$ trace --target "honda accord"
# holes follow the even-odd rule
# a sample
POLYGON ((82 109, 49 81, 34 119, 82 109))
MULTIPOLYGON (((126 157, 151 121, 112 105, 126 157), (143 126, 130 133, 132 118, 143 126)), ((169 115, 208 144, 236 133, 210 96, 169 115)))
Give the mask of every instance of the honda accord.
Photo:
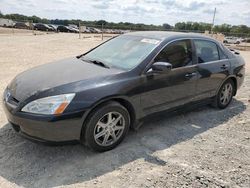
POLYGON ((243 82, 245 71, 245 63, 239 53, 228 49, 219 42, 211 38, 196 34, 168 32, 133 32, 116 37, 79 56, 36 67, 17 75, 4 91, 3 103, 7 118, 15 131, 30 139, 43 142, 51 142, 78 141, 97 151, 106 151, 114 148, 122 141, 130 128, 137 129, 142 123, 146 116, 162 111, 166 112, 197 104, 211 104, 216 107, 222 109, 227 107, 243 82))

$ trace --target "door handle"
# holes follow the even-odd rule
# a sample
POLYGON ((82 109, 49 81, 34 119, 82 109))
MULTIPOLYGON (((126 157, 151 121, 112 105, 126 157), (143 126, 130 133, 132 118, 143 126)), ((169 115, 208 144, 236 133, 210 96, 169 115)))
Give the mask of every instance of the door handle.
POLYGON ((188 73, 184 76, 187 78, 190 78, 196 76, 196 73, 194 72, 192 73, 188 73))
POLYGON ((221 67, 221 69, 225 70, 226 69, 228 68, 228 65, 223 64, 221 67))

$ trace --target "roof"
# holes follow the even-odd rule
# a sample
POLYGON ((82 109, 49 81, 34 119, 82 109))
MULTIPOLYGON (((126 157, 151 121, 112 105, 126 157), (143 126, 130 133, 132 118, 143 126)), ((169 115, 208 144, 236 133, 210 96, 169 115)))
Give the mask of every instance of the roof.
POLYGON ((137 36, 138 36, 150 38, 161 40, 164 40, 169 38, 173 39, 184 38, 203 38, 212 39, 209 37, 207 37, 201 34, 193 33, 174 32, 165 31, 141 31, 137 32, 133 32, 127 33, 124 35, 137 36))

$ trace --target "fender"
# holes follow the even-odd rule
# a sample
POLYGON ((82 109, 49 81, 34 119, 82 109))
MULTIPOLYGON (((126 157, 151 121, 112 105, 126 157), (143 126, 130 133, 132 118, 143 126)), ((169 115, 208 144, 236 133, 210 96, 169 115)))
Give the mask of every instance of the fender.
POLYGON ((236 79, 236 87, 234 95, 235 96, 237 91, 237 77, 234 75, 230 75, 224 79, 219 86, 216 91, 216 97, 221 87, 225 82, 226 81, 231 78, 232 78, 236 79))
MULTIPOLYGON (((82 132, 83 132, 85 127, 86 121, 91 112, 97 107, 102 104, 109 101, 115 101, 120 102, 120 100, 124 101, 125 102, 130 106, 128 110, 131 116, 131 128, 133 129, 137 129, 137 125, 139 125, 139 121, 137 119, 139 111, 133 104, 129 99, 127 96, 115 95, 114 96, 110 96, 103 98, 96 102, 92 105, 91 106, 91 107, 87 109, 82 117, 81 121, 82 123, 82 129, 80 134, 79 137, 80 138, 82 139, 82 132)), ((124 107, 128 108, 127 106, 124 107)))

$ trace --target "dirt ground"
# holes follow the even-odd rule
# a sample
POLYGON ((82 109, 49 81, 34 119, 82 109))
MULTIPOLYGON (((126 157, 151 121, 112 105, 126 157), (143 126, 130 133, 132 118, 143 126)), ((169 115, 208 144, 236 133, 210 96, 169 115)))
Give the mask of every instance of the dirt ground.
MULTIPOLYGON (((130 131, 124 142, 115 149, 104 153, 95 153, 80 145, 72 145, 52 147, 34 143, 16 135, 8 123, 0 106, 0 187, 6 188, 11 187, 37 187, 41 188, 46 187, 153 187, 250 187, 250 65, 250 52, 241 52, 247 63, 247 74, 243 85, 229 107, 224 110, 218 110, 207 106, 188 112, 177 114, 170 117, 158 116, 145 123, 138 132, 130 131)), ((22 35, 14 35, 6 34, 0 35, 0 93, 2 94, 5 87, 18 73, 35 66, 71 56, 76 56, 95 46, 102 41, 98 38, 78 39, 78 34, 51 34, 34 36, 30 34, 22 35)))

